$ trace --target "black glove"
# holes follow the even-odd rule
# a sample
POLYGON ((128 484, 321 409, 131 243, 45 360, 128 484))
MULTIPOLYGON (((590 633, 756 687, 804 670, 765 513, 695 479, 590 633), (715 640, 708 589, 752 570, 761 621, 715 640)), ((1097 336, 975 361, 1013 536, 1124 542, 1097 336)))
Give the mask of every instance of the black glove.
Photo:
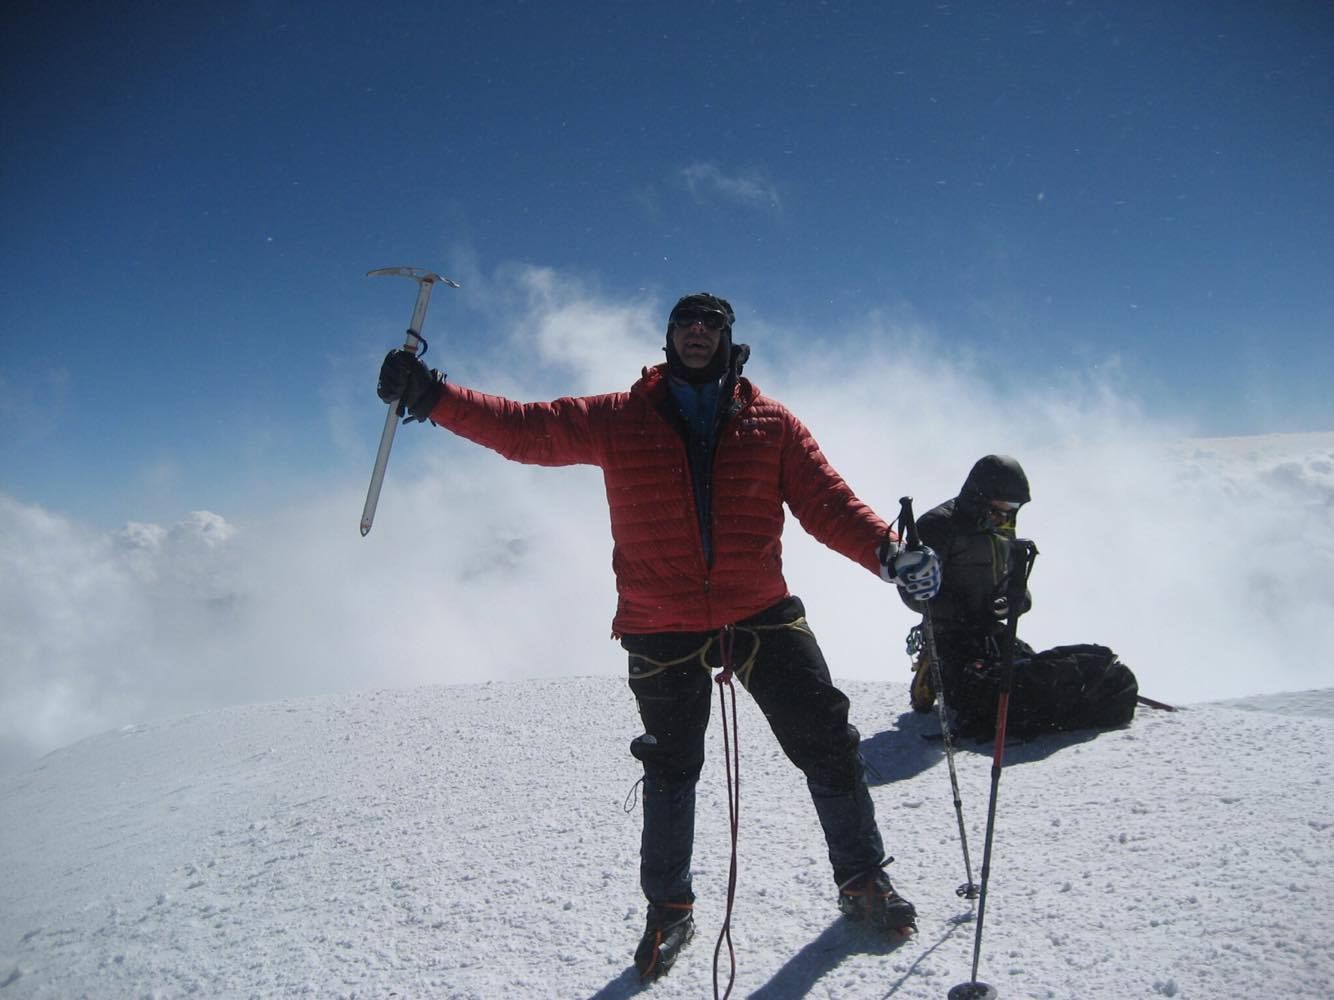
POLYGON ((442 394, 445 374, 434 370, 428 370, 422 361, 412 352, 400 348, 389 352, 381 367, 377 389, 378 397, 385 403, 398 402, 397 416, 405 417, 405 422, 426 422, 442 394))

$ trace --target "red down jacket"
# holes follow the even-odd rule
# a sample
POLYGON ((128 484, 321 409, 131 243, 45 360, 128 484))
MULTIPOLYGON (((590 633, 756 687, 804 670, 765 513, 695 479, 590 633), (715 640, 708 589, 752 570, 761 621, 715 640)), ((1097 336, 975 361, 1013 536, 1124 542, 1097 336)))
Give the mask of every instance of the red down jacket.
POLYGON ((646 370, 628 392, 523 404, 447 383, 430 420, 513 461, 548 466, 587 464, 602 468, 610 512, 618 606, 611 628, 618 634, 714 630, 765 609, 789 595, 780 564, 784 501, 806 531, 823 543, 878 574, 877 546, 891 529, 857 497, 827 461, 807 430, 785 406, 761 394, 748 379, 739 378, 733 395, 740 407, 720 431, 713 467, 712 566, 705 560, 685 442, 658 409, 669 397, 664 364, 646 370))

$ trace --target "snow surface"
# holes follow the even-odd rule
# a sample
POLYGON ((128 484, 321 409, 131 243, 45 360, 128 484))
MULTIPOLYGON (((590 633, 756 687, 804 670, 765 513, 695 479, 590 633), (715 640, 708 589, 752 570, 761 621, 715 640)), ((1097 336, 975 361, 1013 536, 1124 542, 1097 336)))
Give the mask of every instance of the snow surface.
MULTIPOLYGON (((209 712, 158 725, 128 727, 57 751, 0 784, 0 997, 553 997, 710 997, 727 871, 726 797, 717 711, 701 790, 696 871, 698 935, 667 979, 642 989, 628 967, 644 910, 636 882, 639 811, 624 809, 639 772, 627 746, 638 730, 631 694, 614 678, 577 678, 344 694, 209 712)), ((1062 735, 1007 748, 979 975, 1007 997, 1327 997, 1334 993, 1331 758, 1334 689, 1164 712, 1145 709, 1127 729, 1062 735)), ((741 799, 740 876, 733 923, 738 997, 939 998, 970 975, 975 905, 954 895, 965 878, 946 772, 933 716, 909 713, 903 683, 847 682, 897 885, 920 909, 920 935, 893 945, 838 917, 822 840, 799 773, 785 761, 749 697, 740 693, 741 799)), ((974 872, 980 870, 990 774, 989 745, 966 744, 957 757, 974 872)))

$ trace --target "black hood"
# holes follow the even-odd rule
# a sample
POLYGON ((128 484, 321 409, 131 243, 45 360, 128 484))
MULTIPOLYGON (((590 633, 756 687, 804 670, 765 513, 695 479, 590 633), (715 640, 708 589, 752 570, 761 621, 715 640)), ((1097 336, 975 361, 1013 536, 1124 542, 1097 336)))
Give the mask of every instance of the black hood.
POLYGON ((665 350, 671 374, 684 381, 697 384, 719 380, 728 370, 733 356, 732 325, 735 321, 734 311, 727 300, 708 292, 701 292, 683 296, 674 306, 669 317, 666 336, 665 350), (723 317, 724 324, 716 351, 708 366, 698 369, 691 369, 683 363, 676 351, 672 339, 672 317, 685 310, 696 310, 716 313, 723 317))
POLYGON ((1019 462, 1012 457, 1000 455, 987 455, 977 461, 969 472, 958 497, 959 504, 971 507, 981 507, 992 501, 1003 501, 1015 503, 1028 503, 1031 498, 1028 480, 1019 462))

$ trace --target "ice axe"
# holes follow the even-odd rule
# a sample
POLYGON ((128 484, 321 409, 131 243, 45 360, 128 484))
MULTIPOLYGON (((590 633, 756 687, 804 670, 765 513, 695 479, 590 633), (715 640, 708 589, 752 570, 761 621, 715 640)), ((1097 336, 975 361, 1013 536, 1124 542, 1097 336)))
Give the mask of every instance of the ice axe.
MULTIPOLYGON (((420 334, 433 287, 437 282, 453 288, 460 287, 458 282, 423 268, 403 266, 376 269, 368 272, 368 276, 398 276, 411 278, 418 282, 418 294, 403 349, 416 355, 418 343, 424 343, 420 334)), ((371 529, 398 420, 398 399, 390 403, 360 523, 361 536, 366 536, 371 529)))

